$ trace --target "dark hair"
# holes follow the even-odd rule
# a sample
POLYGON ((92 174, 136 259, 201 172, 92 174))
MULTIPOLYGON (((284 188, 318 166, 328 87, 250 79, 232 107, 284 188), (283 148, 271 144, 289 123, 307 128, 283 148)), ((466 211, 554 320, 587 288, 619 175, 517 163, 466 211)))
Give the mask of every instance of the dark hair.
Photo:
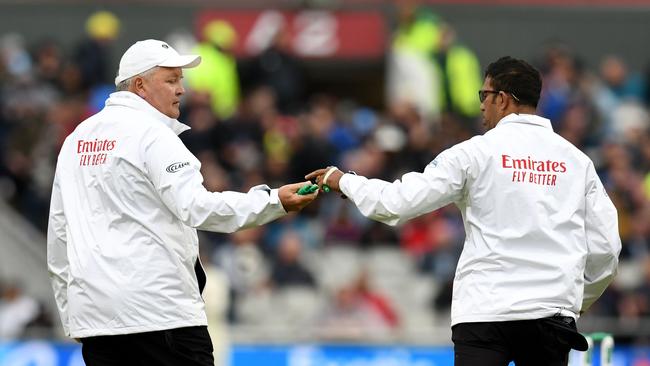
POLYGON ((536 108, 539 100, 542 86, 542 81, 540 73, 538 70, 525 61, 513 58, 509 56, 505 56, 490 64, 485 71, 485 78, 490 77, 492 86, 494 90, 507 92, 513 95, 515 100, 519 104, 532 106, 536 108))

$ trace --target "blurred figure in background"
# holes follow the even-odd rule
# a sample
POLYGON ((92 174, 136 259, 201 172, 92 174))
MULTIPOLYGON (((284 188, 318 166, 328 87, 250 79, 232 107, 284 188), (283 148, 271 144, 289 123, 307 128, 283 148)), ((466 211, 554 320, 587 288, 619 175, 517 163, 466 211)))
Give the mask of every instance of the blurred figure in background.
POLYGON ((205 302, 205 308, 208 325, 208 331, 213 344, 214 366, 225 366, 229 365, 230 343, 228 328, 227 314, 230 304, 228 279, 224 271, 212 262, 208 254, 210 251, 201 244, 200 249, 201 263, 203 264, 207 280, 202 295, 205 302))
POLYGON ((473 127, 474 118, 480 114, 480 104, 475 96, 476 90, 480 89, 481 83, 481 68, 477 57, 469 48, 458 42, 456 31, 450 24, 446 23, 440 27, 440 35, 436 48, 432 51, 431 56, 439 72, 441 102, 442 112, 452 116, 473 127))
POLYGON ((304 172, 312 171, 315 167, 336 163, 338 156, 336 147, 332 142, 329 137, 336 124, 334 106, 335 108, 335 98, 327 95, 319 95, 312 98, 308 112, 302 116, 300 138, 294 140, 292 148, 293 154, 289 162, 289 176, 298 178, 299 179, 304 176, 304 172))
POLYGON ((51 162, 57 142, 52 136, 57 134, 56 128, 49 124, 49 112, 59 106, 60 92, 49 80, 41 79, 39 71, 56 71, 56 46, 50 43, 41 45, 35 52, 35 57, 41 55, 41 46, 45 49, 44 53, 50 53, 50 61, 33 60, 23 38, 17 34, 8 34, 0 37, 0 65, 4 65, 4 79, 0 89, 0 104, 2 111, 0 118, 0 157, 2 165, 0 167, 0 185, 3 195, 12 205, 40 228, 45 228, 47 219, 43 215, 46 210, 48 190, 45 186, 50 186, 53 172, 51 162), (52 67, 39 67, 50 62, 52 67))
POLYGON ((237 323, 241 320, 237 310, 241 298, 249 294, 261 290, 268 276, 268 269, 262 253, 258 247, 260 238, 263 233, 259 228, 250 228, 250 229, 239 231, 230 235, 230 241, 221 246, 214 252, 212 260, 221 271, 225 274, 229 288, 229 298, 227 310, 227 318, 230 323, 237 323))
POLYGON ((390 309, 382 302, 382 307, 378 307, 377 298, 372 298, 365 294, 360 293, 359 282, 355 280, 336 289, 332 298, 318 317, 316 325, 316 332, 319 337, 326 340, 345 341, 358 341, 386 337, 390 332, 395 320, 390 309))
POLYGON ((288 229, 282 236, 272 266, 270 281, 272 286, 277 289, 289 287, 309 287, 314 288, 316 284, 313 274, 301 263, 302 240, 299 234, 288 229))
POLYGON ((414 106, 428 123, 433 123, 439 116, 441 107, 440 70, 433 66, 429 58, 431 54, 437 50, 440 37, 439 22, 438 17, 428 9, 419 7, 416 2, 408 0, 398 3, 397 16, 397 25, 393 35, 391 47, 388 57, 387 72, 386 103, 389 109, 402 108, 404 104, 414 106))
POLYGON ((379 315, 384 323, 392 329, 396 329, 400 324, 399 316, 388 298, 374 289, 371 284, 371 277, 366 269, 362 269, 357 277, 356 282, 353 286, 357 292, 359 297, 365 301, 373 312, 379 315))
POLYGON ((24 335, 29 325, 38 319, 42 311, 41 307, 37 301, 23 292, 23 290, 15 283, 0 283, 0 341, 14 341, 19 339, 24 335))
POLYGON ((273 30, 272 40, 269 46, 251 60, 246 77, 248 86, 253 89, 260 86, 267 86, 274 92, 278 111, 283 114, 296 114, 303 108, 305 87, 303 73, 299 59, 294 56, 291 51, 291 36, 285 24, 281 24, 278 29, 273 30))
POLYGON ((601 76, 607 87, 614 97, 620 100, 634 100, 640 102, 644 99, 645 93, 643 81, 640 75, 630 72, 626 64, 620 57, 613 55, 609 55, 602 61, 600 69, 601 76))
MULTIPOLYGON (((83 89, 90 91, 99 86, 109 87, 112 85, 113 74, 111 64, 112 57, 111 52, 113 43, 119 35, 120 27, 120 21, 115 14, 109 11, 104 10, 93 13, 89 16, 86 22, 86 30, 87 38, 79 43, 74 52, 74 63, 79 67, 83 89)), ((102 102, 106 98, 101 98, 102 102)))
POLYGON ((233 116, 237 111, 240 95, 240 83, 236 60, 233 51, 238 40, 235 29, 225 20, 214 20, 205 25, 200 36, 202 40, 193 51, 202 57, 202 65, 187 73, 188 85, 196 92, 209 93, 213 112, 219 119, 227 119, 233 116))

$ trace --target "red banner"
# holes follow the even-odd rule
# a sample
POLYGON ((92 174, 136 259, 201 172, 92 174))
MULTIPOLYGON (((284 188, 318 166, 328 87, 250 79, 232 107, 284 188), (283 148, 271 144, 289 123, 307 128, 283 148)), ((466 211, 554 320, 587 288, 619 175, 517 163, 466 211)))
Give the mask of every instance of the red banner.
POLYGON ((196 29, 197 38, 202 39, 204 27, 209 23, 216 20, 224 21, 231 25, 237 35, 235 54, 240 57, 255 55, 270 45, 279 31, 286 32, 288 47, 297 56, 312 58, 373 58, 382 57, 386 46, 386 28, 382 14, 374 11, 331 11, 313 10, 293 12, 283 11, 215 11, 202 11, 197 18, 196 29))

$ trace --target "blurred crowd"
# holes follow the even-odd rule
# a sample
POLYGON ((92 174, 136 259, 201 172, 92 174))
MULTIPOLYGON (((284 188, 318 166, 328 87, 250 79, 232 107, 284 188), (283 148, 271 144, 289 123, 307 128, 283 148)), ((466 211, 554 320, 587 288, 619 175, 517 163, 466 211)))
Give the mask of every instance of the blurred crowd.
MULTIPOLYGON (((482 132, 477 91, 484 81, 478 57, 458 39, 452 25, 439 18, 432 10, 406 6, 397 10, 392 39, 386 52, 384 107, 375 109, 352 100, 310 89, 303 62, 292 53, 287 31, 276 28, 269 46, 252 58, 239 59, 231 52, 239 37, 226 21, 212 21, 189 43, 173 44, 177 49, 202 54, 203 66, 186 72, 187 91, 179 120, 193 127, 180 137, 201 162, 206 189, 246 191, 256 184, 280 185, 304 180, 304 174, 331 164, 370 177, 393 180, 410 171, 421 171, 440 151, 482 132)), ((414 272, 438 284, 426 310, 444 315, 450 306, 451 282, 464 239, 464 231, 459 211, 452 205, 394 228, 362 218, 353 206, 334 194, 325 194, 303 211, 261 228, 247 230, 230 235, 200 232, 201 255, 224 276, 229 296, 224 312, 230 323, 243 322, 239 300, 252 293, 281 291, 288 288, 306 288, 324 294, 325 305, 315 320, 328 338, 366 338, 380 330, 390 332, 401 328, 401 317, 390 297, 373 288, 373 277, 361 269, 346 282, 326 286, 306 257, 327 248, 340 247, 364 253, 378 247, 394 248, 405 254, 414 272)), ((544 74, 544 90, 538 113, 551 119, 555 130, 590 156, 618 210, 623 247, 621 257, 624 274, 591 310, 590 315, 635 319, 650 317, 650 77, 628 67, 616 54, 599 61, 600 69, 589 69, 570 48, 556 43, 541 51, 533 61, 544 74)), ((110 57, 123 51, 113 47, 121 26, 115 15, 104 11, 93 14, 86 24, 87 36, 68 51, 54 38, 27 45, 19 34, 0 35, 0 195, 39 229, 46 231, 50 190, 57 154, 64 139, 79 123, 103 107, 103 101, 112 90, 116 65, 109 64, 110 57)), ((0 320, 9 308, 0 303, 0 320)))

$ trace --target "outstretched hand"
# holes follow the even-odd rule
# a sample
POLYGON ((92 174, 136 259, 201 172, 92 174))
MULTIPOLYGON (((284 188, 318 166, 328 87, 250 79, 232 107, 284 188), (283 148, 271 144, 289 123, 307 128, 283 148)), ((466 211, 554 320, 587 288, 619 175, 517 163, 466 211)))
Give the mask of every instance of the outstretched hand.
POLYGON ((318 195, 318 191, 304 195, 300 195, 297 193, 300 188, 311 183, 307 181, 299 183, 289 184, 280 187, 278 191, 279 198, 284 208, 288 212, 295 211, 299 211, 313 201, 318 195))
POLYGON ((344 173, 335 167, 326 167, 328 168, 319 169, 312 172, 305 176, 305 178, 310 180, 314 179, 317 185, 323 189, 323 185, 327 185, 331 190, 338 191, 340 192, 339 182, 344 173), (325 180, 325 177, 327 174, 332 168, 333 170, 325 180))

